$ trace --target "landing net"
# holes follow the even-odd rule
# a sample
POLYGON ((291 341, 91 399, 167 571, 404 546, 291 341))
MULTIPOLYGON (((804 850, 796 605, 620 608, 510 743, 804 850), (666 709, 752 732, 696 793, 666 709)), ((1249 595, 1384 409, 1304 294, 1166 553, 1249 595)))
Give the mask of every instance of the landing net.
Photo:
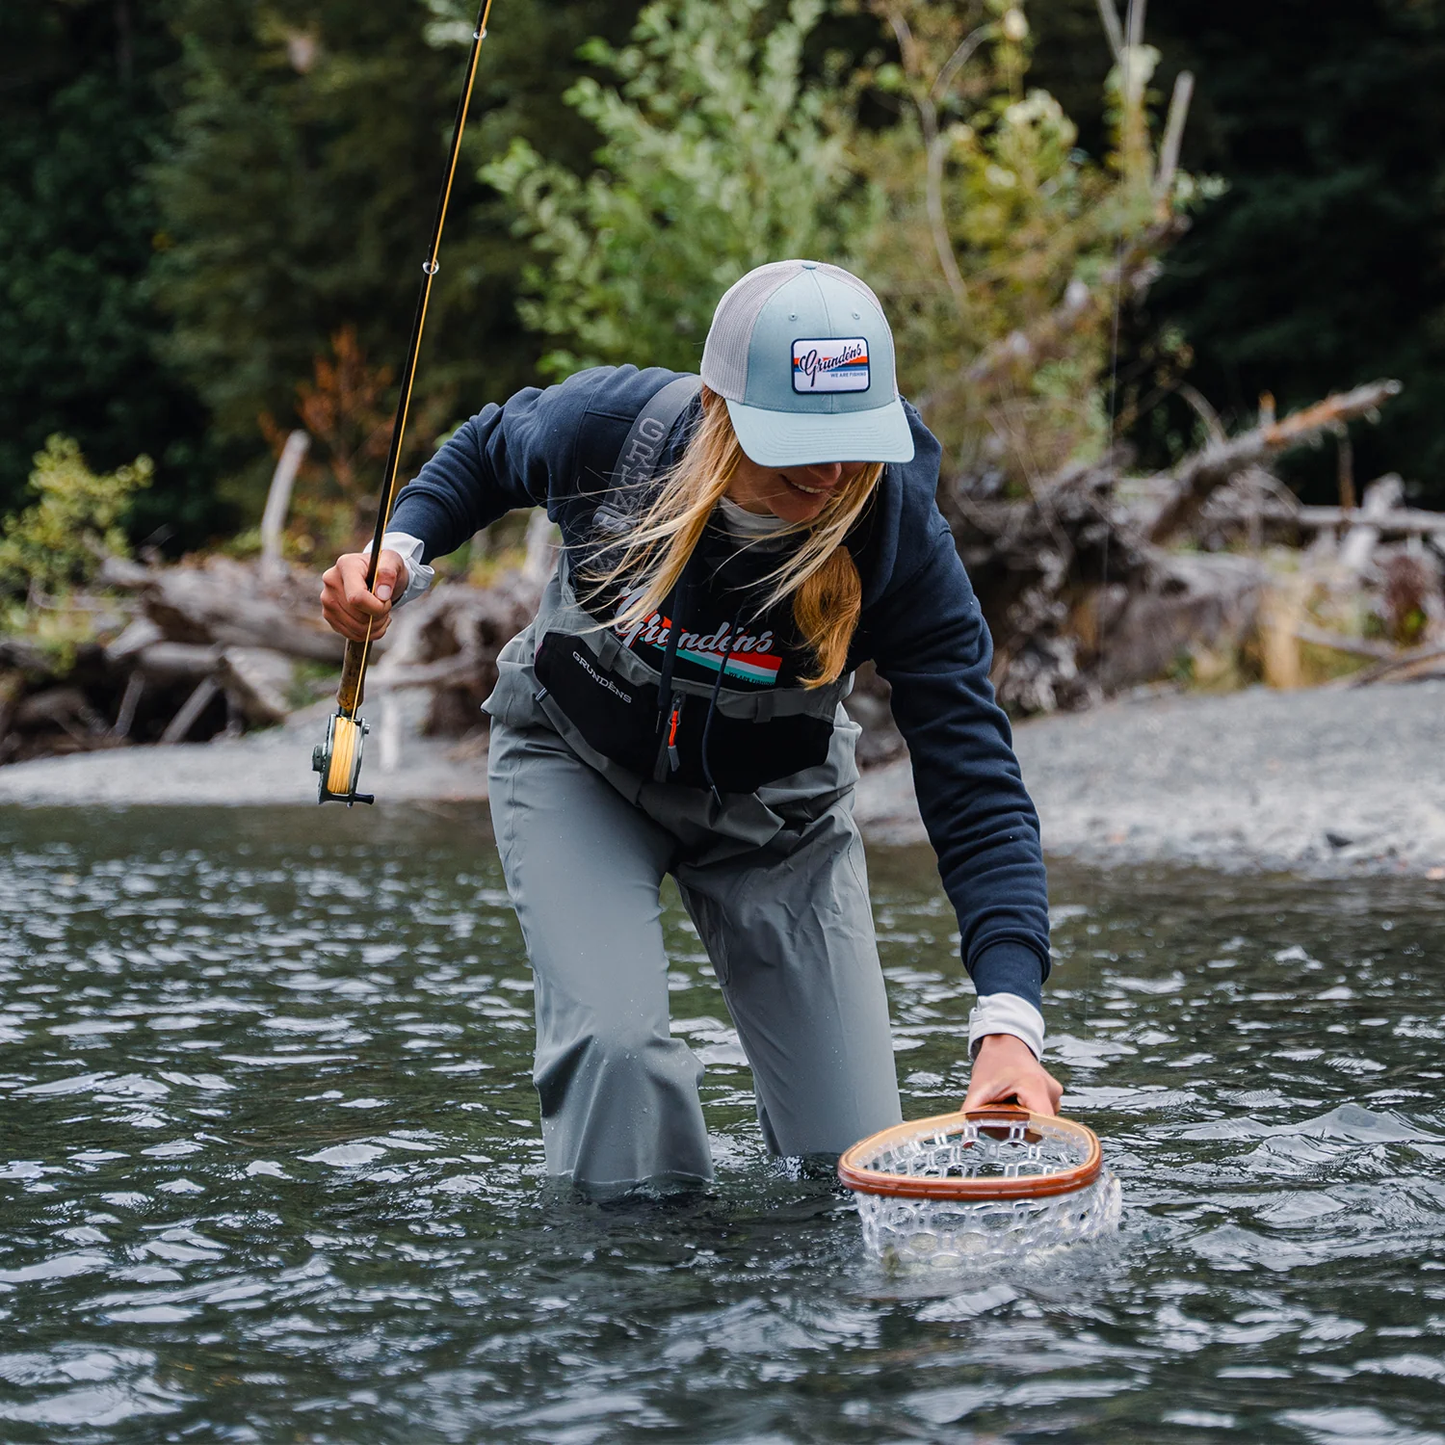
POLYGON ((975 1263, 985 1256, 1028 1254, 1055 1249, 1104 1235, 1117 1227, 1122 1205, 1118 1181, 1103 1167, 1099 1142, 1090 1129, 1074 1121, 1037 1115, 1012 1106, 998 1105, 898 1125, 867 1138, 842 1155, 838 1171, 841 1181, 856 1193, 865 1244, 870 1253, 891 1264, 937 1267, 975 1263))

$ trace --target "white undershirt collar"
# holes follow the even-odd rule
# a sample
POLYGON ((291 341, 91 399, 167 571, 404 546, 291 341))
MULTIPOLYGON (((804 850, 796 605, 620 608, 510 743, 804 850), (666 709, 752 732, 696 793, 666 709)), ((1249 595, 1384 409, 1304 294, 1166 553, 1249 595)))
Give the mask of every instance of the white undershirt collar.
POLYGON ((724 495, 719 502, 722 520, 727 530, 735 536, 750 538, 769 536, 786 529, 791 525, 787 520, 770 513, 755 513, 747 510, 724 495))

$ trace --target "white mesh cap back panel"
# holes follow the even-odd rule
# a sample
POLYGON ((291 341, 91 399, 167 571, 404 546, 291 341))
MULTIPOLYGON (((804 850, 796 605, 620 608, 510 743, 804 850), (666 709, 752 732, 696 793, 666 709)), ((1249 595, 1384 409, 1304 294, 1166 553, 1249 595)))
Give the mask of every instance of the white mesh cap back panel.
POLYGON ((791 259, 768 264, 749 272, 731 286, 718 304, 705 344, 700 373, 705 384, 715 393, 725 398, 740 401, 745 393, 749 350, 754 325, 763 308, 774 293, 803 270, 801 260, 791 259))

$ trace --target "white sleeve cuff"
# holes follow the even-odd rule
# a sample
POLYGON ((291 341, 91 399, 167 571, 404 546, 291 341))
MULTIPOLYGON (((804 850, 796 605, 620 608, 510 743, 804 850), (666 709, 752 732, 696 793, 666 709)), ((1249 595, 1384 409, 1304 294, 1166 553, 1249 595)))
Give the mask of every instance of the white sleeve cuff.
POLYGON ((1009 1034, 1022 1040, 1037 1058, 1041 1059, 1045 1032, 1045 1023, 1041 1012, 1024 998, 1006 992, 979 996, 969 1018, 969 1057, 975 1057, 983 1037, 992 1034, 1009 1034))
MULTIPOLYGON (((421 561, 425 545, 421 540, 407 533, 387 531, 383 536, 382 549, 396 551, 402 558, 407 568, 407 584, 400 596, 393 598, 393 608, 398 607, 423 595, 429 590, 435 575, 434 569, 421 561)), ((363 555, 371 555, 371 542, 363 550, 363 555)))

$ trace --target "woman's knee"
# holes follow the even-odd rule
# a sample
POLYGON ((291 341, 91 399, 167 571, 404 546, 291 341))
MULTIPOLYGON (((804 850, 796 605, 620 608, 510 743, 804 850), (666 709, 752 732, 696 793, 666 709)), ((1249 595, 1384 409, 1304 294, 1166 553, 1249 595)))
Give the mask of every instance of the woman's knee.
POLYGON ((560 1111, 574 1090, 603 1091, 612 1099, 651 1094, 658 1088, 697 1087, 703 1067, 686 1045, 644 1018, 624 1017, 595 1021, 561 1045, 539 1045, 533 1076, 545 1117, 560 1111))

